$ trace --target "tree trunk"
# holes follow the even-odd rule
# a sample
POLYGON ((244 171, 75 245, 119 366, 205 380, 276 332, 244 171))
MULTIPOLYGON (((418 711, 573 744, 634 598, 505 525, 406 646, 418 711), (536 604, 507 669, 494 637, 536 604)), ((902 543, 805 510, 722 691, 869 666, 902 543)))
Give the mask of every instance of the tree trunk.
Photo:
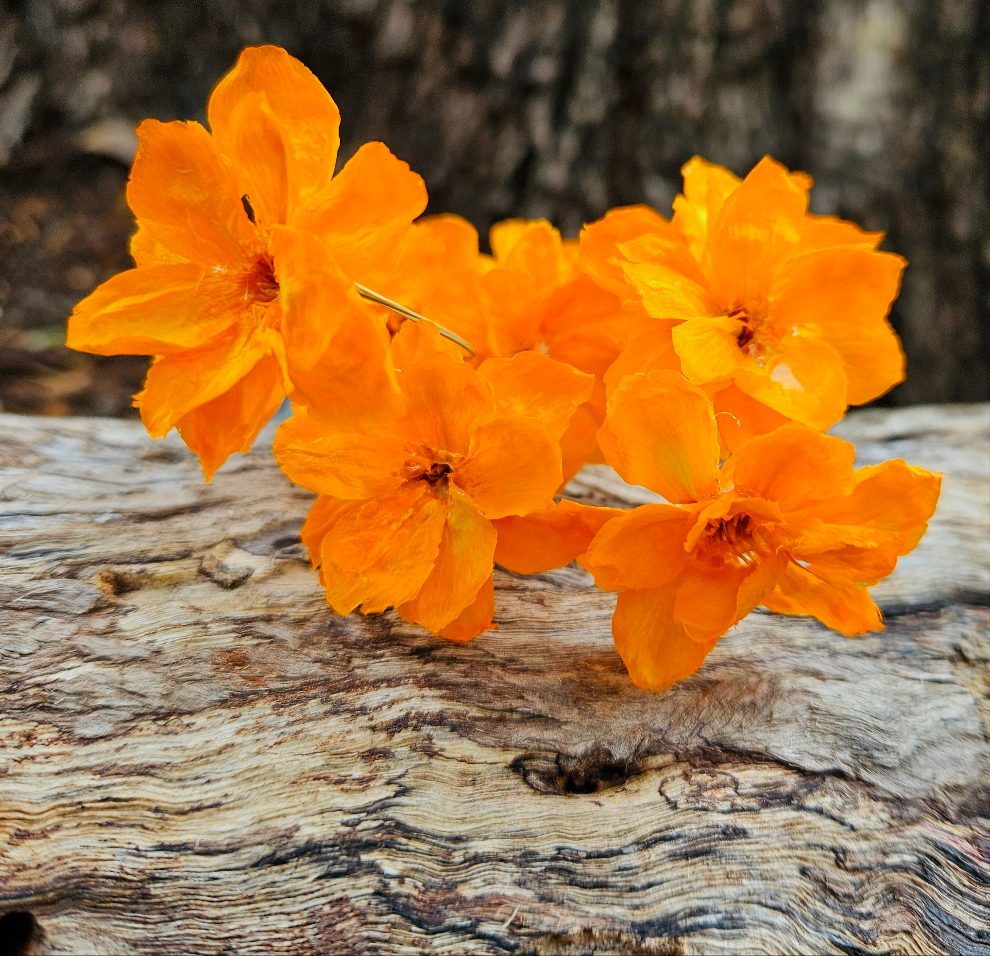
POLYGON ((883 247, 908 258, 903 289, 891 315, 908 355, 908 380, 882 401, 890 404, 989 399, 990 293, 990 6, 986 0, 368 0, 25 0, 0 8, 0 309, 0 403, 5 411, 125 415, 146 367, 140 361, 73 356, 61 349, 65 317, 82 294, 130 262, 125 243, 133 226, 122 199, 127 166, 137 142, 131 130, 143 118, 205 120, 205 99, 245 45, 277 43, 305 61, 341 106, 342 161, 368 140, 383 140, 427 180, 431 211, 463 214, 484 233, 497 218, 547 216, 570 237, 613 205, 648 202, 666 215, 681 184, 680 167, 696 152, 743 175, 766 153, 814 176, 813 211, 838 214, 889 234, 883 247))
MULTIPOLYGON (((174 437, 153 443, 135 422, 0 417, 0 953, 665 953, 990 953, 990 648, 988 640, 988 407, 972 406, 859 413, 840 426, 866 464, 894 457, 946 472, 942 499, 925 541, 876 592, 888 630, 849 641, 810 620, 754 613, 722 640, 697 675, 658 695, 631 685, 608 634, 614 596, 597 591, 576 566, 529 577, 496 572, 497 629, 467 645, 452 645, 388 614, 340 618, 328 609, 298 537, 311 495, 287 483, 264 446, 230 463, 206 486, 196 463, 174 437)), ((599 465, 585 470, 568 489, 578 500, 630 505, 648 498, 599 465)))

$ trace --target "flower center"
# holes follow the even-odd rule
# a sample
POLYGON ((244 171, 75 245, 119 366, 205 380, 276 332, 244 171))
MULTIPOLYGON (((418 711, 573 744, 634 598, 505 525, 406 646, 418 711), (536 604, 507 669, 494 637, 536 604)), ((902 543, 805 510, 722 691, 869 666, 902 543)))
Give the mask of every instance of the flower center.
POLYGON ((736 333, 737 346, 744 352, 759 362, 765 359, 771 348, 771 343, 767 341, 767 330, 765 326, 765 316, 755 314, 744 306, 737 306, 728 313, 729 318, 735 319, 740 325, 736 333))
POLYGON ((250 295, 253 300, 264 303, 270 302, 277 298, 279 293, 279 285, 276 278, 273 260, 266 251, 256 259, 250 277, 250 295))
POLYGON ((748 514, 736 514, 729 517, 713 519, 705 527, 694 549, 695 555, 705 563, 715 565, 733 564, 737 566, 742 566, 751 564, 760 548, 757 522, 748 514))
POLYGON ((413 481, 425 481, 432 489, 447 484, 447 477, 453 469, 447 463, 436 461, 427 469, 421 469, 418 475, 413 476, 413 481))

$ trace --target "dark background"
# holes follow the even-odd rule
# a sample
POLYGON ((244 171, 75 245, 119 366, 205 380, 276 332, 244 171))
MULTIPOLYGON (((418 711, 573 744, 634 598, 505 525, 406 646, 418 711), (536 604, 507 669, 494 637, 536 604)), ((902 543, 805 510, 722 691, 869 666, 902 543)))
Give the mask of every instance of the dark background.
POLYGON ((71 353, 62 346, 65 319, 77 299, 130 262, 125 246, 133 225, 122 196, 136 124, 143 117, 203 119, 207 95, 245 44, 282 44, 318 74, 342 108, 342 162, 365 140, 382 139, 426 178, 432 211, 460 212, 483 230, 503 216, 548 217, 569 236, 614 205, 647 201, 666 215, 680 186, 679 166, 696 152, 743 175, 765 152, 815 177, 812 210, 839 214, 888 235, 883 248, 902 253, 910 264, 892 316, 909 356, 909 380, 880 401, 887 404, 987 400, 990 293, 988 186, 990 95, 990 4, 984 0, 525 0, 341 0, 160 2, 145 0, 30 0, 0 5, 0 402, 6 412, 125 415, 148 361, 142 358, 96 359, 71 353))

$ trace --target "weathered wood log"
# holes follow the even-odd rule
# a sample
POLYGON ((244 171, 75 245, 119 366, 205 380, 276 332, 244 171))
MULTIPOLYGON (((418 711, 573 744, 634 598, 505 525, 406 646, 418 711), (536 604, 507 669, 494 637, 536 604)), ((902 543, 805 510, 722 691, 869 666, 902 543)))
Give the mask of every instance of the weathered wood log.
MULTIPOLYGON (((899 456, 946 473, 942 500, 925 541, 876 592, 888 630, 850 641, 809 620, 754 613, 722 641, 696 676, 659 695, 632 686, 609 639, 612 596, 596 591, 577 567, 534 576, 496 575, 498 630, 462 647, 386 615, 338 617, 327 608, 297 535, 311 496, 287 483, 264 447, 227 465, 210 486, 177 440, 150 441, 135 422, 0 417, 0 931, 2 952, 103 953, 389 953, 990 952, 990 688, 987 405, 858 413, 842 424, 864 463, 899 456)), ((595 466, 569 486, 580 500, 633 504, 648 495, 595 466)))

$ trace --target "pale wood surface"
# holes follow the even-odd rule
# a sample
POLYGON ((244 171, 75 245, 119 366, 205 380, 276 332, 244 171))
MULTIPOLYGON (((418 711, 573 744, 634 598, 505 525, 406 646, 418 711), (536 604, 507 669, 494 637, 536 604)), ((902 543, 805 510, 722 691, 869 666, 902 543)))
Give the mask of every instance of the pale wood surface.
MULTIPOLYGON (((657 696, 631 686, 609 638, 612 602, 576 567, 527 578, 496 572, 497 631, 460 647, 386 616, 338 618, 326 607, 297 535, 311 496, 287 483, 263 448, 229 463, 207 487, 196 464, 174 438, 154 443, 133 422, 0 417, 0 911, 30 910, 42 929, 33 949, 53 953, 394 953, 990 952, 990 410, 985 404, 852 414, 839 431, 859 444, 861 463, 897 457, 946 472, 943 497, 926 540, 875 593, 887 616, 887 632, 849 641, 809 620, 754 613, 722 641, 696 676, 657 696)), ((650 497, 598 466, 586 469, 570 488, 580 500, 634 503, 650 497)))

